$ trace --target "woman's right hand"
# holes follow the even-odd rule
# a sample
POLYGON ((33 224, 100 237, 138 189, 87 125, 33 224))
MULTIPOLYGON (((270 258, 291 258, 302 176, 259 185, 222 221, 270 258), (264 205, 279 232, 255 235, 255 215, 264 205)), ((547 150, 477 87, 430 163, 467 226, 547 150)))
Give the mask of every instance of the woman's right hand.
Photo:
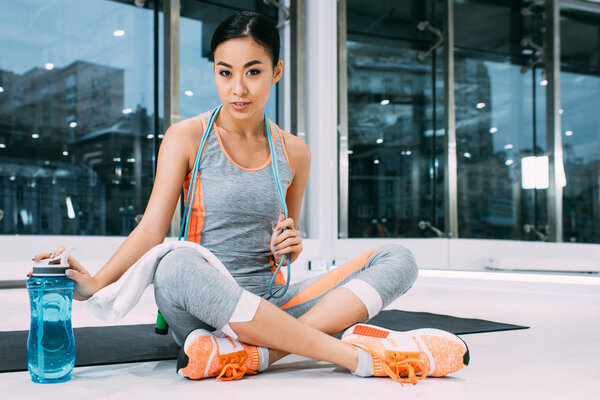
MULTIPOLYGON (((87 300, 88 299, 101 288, 99 284, 81 264, 71 255, 69 255, 67 260, 70 267, 66 272, 67 277, 75 281, 74 299, 81 301, 87 300)), ((44 259, 57 256, 63 253, 67 249, 61 246, 54 251, 54 253, 41 253, 33 257, 32 260, 37 262, 44 259)), ((31 277, 32 275, 32 271, 26 276, 31 277)))

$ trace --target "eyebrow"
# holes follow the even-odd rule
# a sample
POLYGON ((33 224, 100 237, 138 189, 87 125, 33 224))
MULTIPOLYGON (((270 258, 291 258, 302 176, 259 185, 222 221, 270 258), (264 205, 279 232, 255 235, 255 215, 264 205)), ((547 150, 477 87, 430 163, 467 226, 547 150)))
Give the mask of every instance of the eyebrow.
MULTIPOLYGON (((257 60, 253 60, 251 61, 250 61, 244 65, 244 68, 246 68, 256 64, 262 64, 262 61, 257 60)), ((230 68, 234 68, 229 64, 228 64, 223 61, 219 61, 217 64, 217 65, 221 65, 230 68)))

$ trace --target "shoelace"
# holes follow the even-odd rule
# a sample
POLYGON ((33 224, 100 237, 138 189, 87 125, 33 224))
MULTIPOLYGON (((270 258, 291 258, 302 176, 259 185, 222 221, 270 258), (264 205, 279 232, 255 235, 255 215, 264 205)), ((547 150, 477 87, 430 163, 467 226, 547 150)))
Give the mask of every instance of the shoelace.
POLYGON ((354 345, 363 349, 371 354, 373 358, 379 360, 384 371, 390 378, 402 384, 405 383, 411 383, 414 385, 419 381, 426 378, 428 370, 422 362, 415 358, 407 358, 402 353, 390 352, 387 357, 392 359, 387 362, 365 346, 354 344, 354 345), (420 371, 420 376, 415 375, 420 371), (408 378, 403 378, 404 375, 408 378))
POLYGON ((382 360, 382 366, 385 372, 393 379, 401 383, 411 383, 414 385, 419 381, 425 379, 427 374, 427 371, 422 362, 415 358, 407 358, 400 360, 394 360, 388 363, 382 360), (418 372, 422 373, 419 377, 415 374, 418 372), (402 378, 402 376, 407 376, 408 378, 402 378), (414 371, 417 366, 418 371, 414 371))
POLYGON ((221 362, 223 366, 220 373, 215 379, 225 381, 234 380, 238 380, 242 378, 245 374, 256 374, 256 372, 251 370, 244 365, 247 358, 247 355, 245 351, 242 351, 231 354, 221 356, 221 362))

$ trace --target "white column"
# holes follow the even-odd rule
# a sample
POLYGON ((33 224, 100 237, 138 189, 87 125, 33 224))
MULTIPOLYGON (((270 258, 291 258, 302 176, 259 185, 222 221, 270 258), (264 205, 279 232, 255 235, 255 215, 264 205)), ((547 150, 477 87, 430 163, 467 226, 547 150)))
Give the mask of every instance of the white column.
POLYGON ((306 78, 307 142, 310 147, 312 156, 311 172, 307 190, 308 235, 318 243, 319 258, 328 260, 332 259, 333 244, 337 236, 338 219, 337 214, 337 141, 338 137, 337 122, 337 0, 306 0, 306 78))

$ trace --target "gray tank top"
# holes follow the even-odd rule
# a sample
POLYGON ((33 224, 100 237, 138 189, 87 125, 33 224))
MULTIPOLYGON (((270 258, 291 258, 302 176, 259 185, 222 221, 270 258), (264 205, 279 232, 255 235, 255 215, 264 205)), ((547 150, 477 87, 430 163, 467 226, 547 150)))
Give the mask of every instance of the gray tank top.
MULTIPOLYGON (((198 243, 210 250, 220 259, 240 285, 255 293, 262 292, 270 279, 273 265, 270 260, 271 253, 269 243, 273 228, 283 210, 277 189, 271 163, 271 155, 261 167, 248 169, 236 164, 226 152, 220 138, 218 128, 213 124, 201 158, 188 231, 188 240, 198 243)), ((292 179, 287 153, 279 127, 269 120, 279 170, 281 186, 285 195, 292 179)), ((192 171, 185 177, 184 192, 187 197, 192 171)), ((200 115, 204 128, 210 116, 210 112, 200 115)))

